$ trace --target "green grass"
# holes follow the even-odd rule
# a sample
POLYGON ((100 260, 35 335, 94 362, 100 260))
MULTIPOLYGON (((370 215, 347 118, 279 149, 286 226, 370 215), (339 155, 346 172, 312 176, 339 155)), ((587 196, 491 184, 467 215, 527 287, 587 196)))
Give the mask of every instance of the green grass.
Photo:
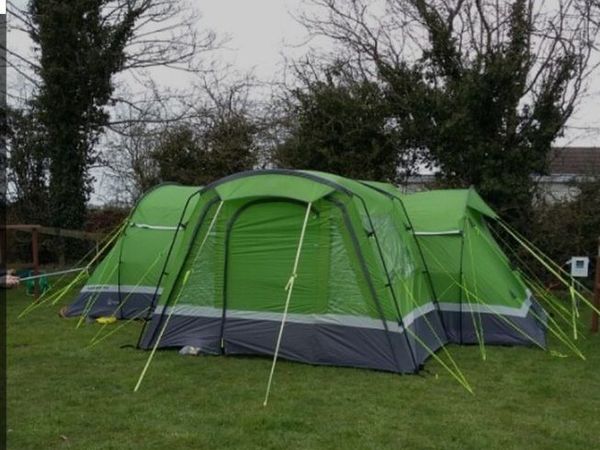
POLYGON ((448 347, 476 392, 472 396, 432 359, 420 376, 403 376, 366 370, 312 366, 282 361, 278 363, 269 407, 261 406, 271 361, 265 358, 229 357, 182 357, 175 351, 159 351, 138 394, 131 392, 149 353, 121 346, 135 343, 141 326, 133 322, 91 350, 85 347, 100 325, 87 324, 75 330, 76 320, 59 319, 56 308, 40 307, 22 320, 16 317, 30 301, 22 289, 8 292, 8 443, 10 449, 214 449, 218 448, 295 449, 363 449, 441 449, 524 448, 597 449, 600 418, 600 336, 588 336, 579 343, 587 358, 585 362, 574 357, 558 358, 540 350, 527 348, 487 347, 488 361, 482 362, 477 347, 448 347))

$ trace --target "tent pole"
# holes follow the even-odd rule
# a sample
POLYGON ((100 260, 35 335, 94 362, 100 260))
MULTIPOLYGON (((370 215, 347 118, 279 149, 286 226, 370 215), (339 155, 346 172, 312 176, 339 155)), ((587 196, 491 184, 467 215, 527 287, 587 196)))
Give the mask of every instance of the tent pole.
MULTIPOLYGON (((168 324, 175 310, 176 305, 190 276, 192 269, 189 269, 185 275, 178 296, 172 306, 172 310, 167 317, 161 330, 156 340, 146 363, 134 388, 133 392, 137 392, 149 367, 168 324)), ((209 226, 203 241, 202 241, 196 254, 196 258, 199 256, 215 224, 221 210, 221 208, 224 202, 221 201, 209 226)), ((165 305, 165 311, 166 309, 166 303, 165 305)))
POLYGON ((299 241, 295 257, 292 273, 285 287, 287 294, 282 321, 280 325, 275 351, 269 376, 265 398, 263 404, 266 408, 268 402, 272 381, 277 360, 281 342, 284 327, 287 317, 290 302, 295 280, 297 276, 297 270, 301 251, 304 239, 306 229, 311 208, 313 202, 309 202, 306 211, 299 241))

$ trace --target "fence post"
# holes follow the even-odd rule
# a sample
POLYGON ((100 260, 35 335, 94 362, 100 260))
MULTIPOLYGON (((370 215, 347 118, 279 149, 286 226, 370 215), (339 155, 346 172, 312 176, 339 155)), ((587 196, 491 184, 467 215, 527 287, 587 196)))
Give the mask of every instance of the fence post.
MULTIPOLYGON (((596 309, 600 309, 600 237, 598 243, 598 251, 596 259, 596 265, 594 287, 594 300, 593 302, 596 309)), ((597 311, 592 311, 592 324, 591 329, 592 333, 597 333, 599 326, 599 319, 597 311)))
MULTIPOLYGON (((33 275, 39 275, 39 256, 38 235, 38 231, 37 227, 32 227, 31 231, 32 233, 32 246, 33 268, 33 275)), ((37 299, 39 296, 39 280, 36 278, 34 281, 34 297, 37 299)))

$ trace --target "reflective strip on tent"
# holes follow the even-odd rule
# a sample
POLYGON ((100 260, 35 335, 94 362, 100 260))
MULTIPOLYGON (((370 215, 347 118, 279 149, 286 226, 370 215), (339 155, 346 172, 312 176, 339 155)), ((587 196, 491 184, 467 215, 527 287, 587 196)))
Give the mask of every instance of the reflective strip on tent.
POLYGON ((126 293, 153 294, 156 292, 161 295, 163 289, 159 287, 157 292, 156 286, 152 286, 118 285, 85 285, 81 290, 81 292, 96 292, 119 293, 117 292, 126 293))
MULTIPOLYGON (((364 316, 360 316, 337 314, 288 314, 286 321, 290 322, 308 324, 327 324, 363 328, 385 330, 382 320, 364 316)), ((451 312, 475 313, 501 315, 511 317, 526 317, 532 305, 530 297, 520 308, 494 305, 447 303, 438 304, 442 311, 451 312)), ((178 305, 173 307, 158 306, 153 314, 171 314, 180 316, 199 317, 221 318, 224 311, 220 308, 186 305, 178 305)), ((281 322, 283 313, 256 311, 244 311, 227 309, 227 318, 235 319, 262 320, 281 322)), ((435 310, 435 302, 429 302, 404 315, 403 320, 405 326, 410 326, 419 318, 435 310)), ((404 330, 397 321, 386 320, 386 324, 389 331, 400 332, 404 330)))

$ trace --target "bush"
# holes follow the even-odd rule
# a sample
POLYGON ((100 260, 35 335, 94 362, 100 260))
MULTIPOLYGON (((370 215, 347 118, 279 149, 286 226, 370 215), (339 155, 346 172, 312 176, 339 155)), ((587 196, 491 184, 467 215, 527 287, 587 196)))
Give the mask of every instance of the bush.
POLYGON ((589 256, 594 265, 598 249, 598 240, 600 236, 600 177, 576 183, 579 193, 575 199, 554 204, 544 203, 537 205, 534 211, 534 221, 532 225, 532 234, 534 243, 556 262, 562 265, 573 256, 589 256))

